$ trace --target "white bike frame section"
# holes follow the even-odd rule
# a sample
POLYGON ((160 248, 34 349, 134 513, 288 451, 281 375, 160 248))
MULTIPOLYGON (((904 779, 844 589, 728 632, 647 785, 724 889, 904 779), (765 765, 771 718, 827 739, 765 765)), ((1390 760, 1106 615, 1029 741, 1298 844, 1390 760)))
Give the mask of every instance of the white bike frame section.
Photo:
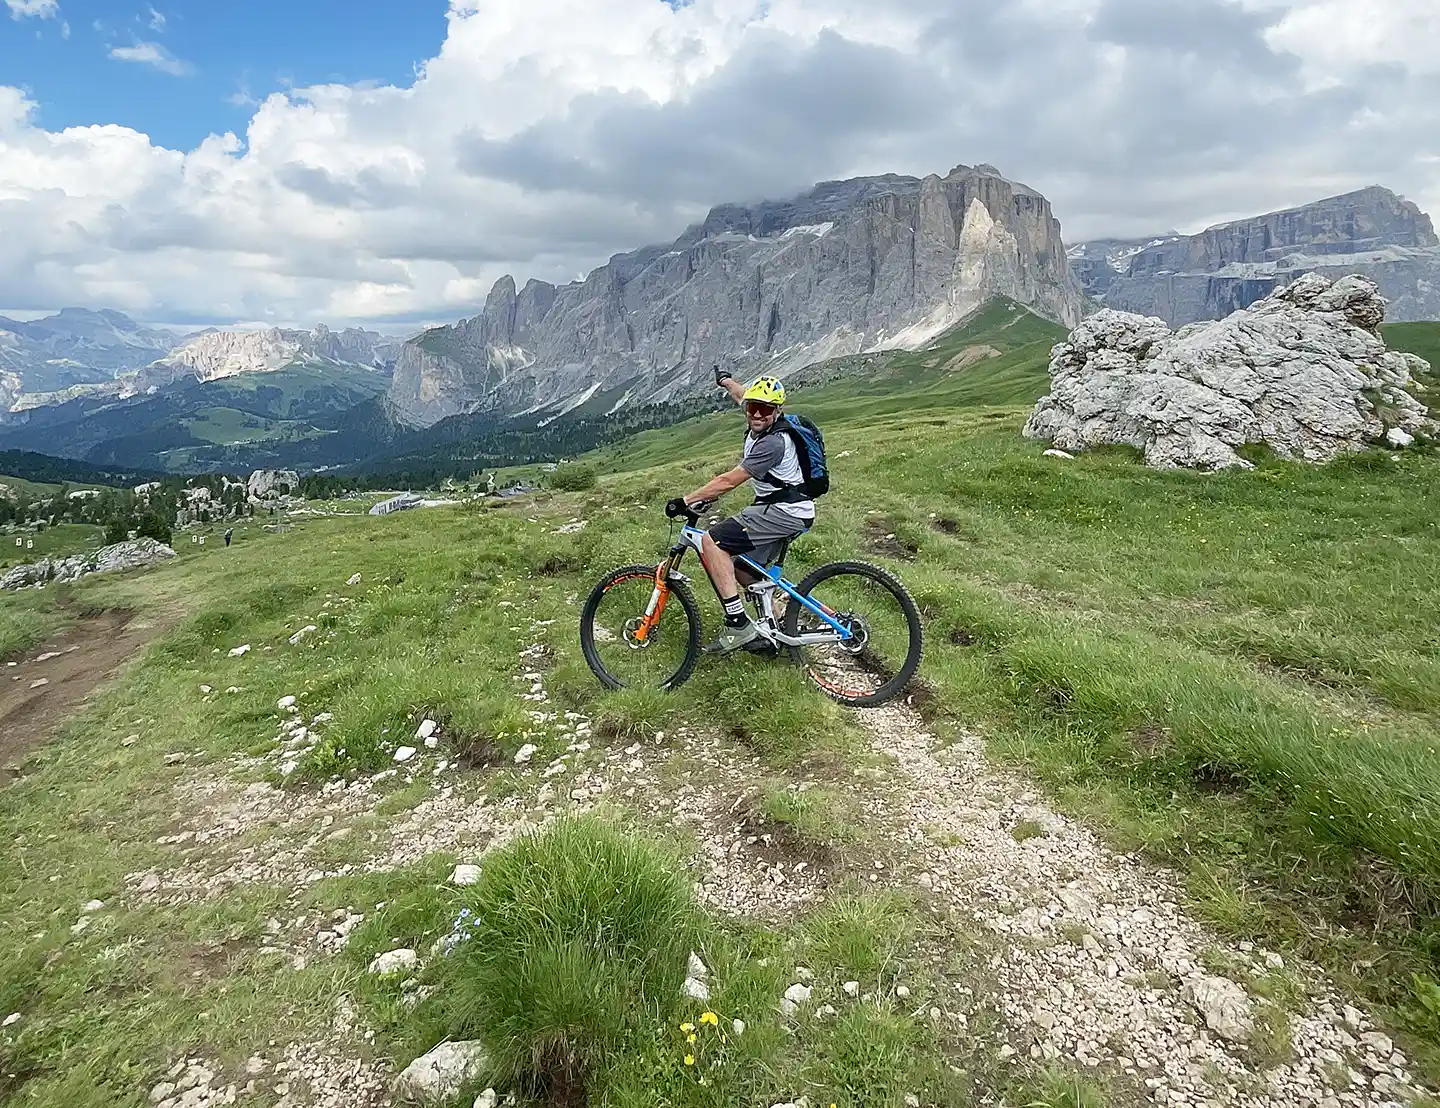
MULTIPOLYGON (((736 560, 761 579, 745 588, 756 598, 764 619, 756 625, 762 636, 773 644, 796 647, 836 644, 848 645, 854 637, 853 632, 836 618, 837 613, 798 592, 796 588, 781 576, 781 566, 765 567, 741 554, 736 560), (781 631, 773 609, 776 591, 784 592, 792 603, 798 603, 829 626, 829 630, 794 636, 788 635, 781 631)), ((700 556, 706 531, 685 524, 681 530, 676 546, 691 548, 700 556)), ((646 615, 650 616, 659 602, 659 589, 653 591, 646 615)), ((673 569, 671 576, 686 580, 683 574, 673 569)))

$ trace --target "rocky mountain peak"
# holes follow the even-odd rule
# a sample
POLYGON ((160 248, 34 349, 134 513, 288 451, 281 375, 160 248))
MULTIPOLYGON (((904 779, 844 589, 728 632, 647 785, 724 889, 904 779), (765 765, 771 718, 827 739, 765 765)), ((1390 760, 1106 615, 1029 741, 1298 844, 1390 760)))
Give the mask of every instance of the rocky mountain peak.
POLYGON ((988 167, 959 167, 943 178, 892 174, 823 182, 790 199, 720 204, 668 245, 652 245, 614 256, 582 280, 559 288, 531 279, 519 294, 510 276, 495 283, 480 314, 450 327, 435 328, 407 344, 398 358, 390 400, 401 421, 423 425, 456 413, 479 410, 563 412, 581 404, 607 406, 677 398, 703 389, 713 363, 781 372, 840 354, 923 343, 999 294, 1065 323, 1078 322, 1083 298, 1066 262, 1059 226, 1043 196, 988 167))
POLYGON ((1161 317, 1172 325, 1219 318, 1270 294, 1306 272, 1316 272, 1335 277, 1357 272, 1375 280, 1389 301, 1392 320, 1440 319, 1440 244, 1429 216, 1412 202, 1377 184, 1302 206, 1214 225, 1193 236, 1171 234, 1138 240, 1110 240, 1084 245, 1073 254, 1073 267, 1086 292, 1107 306, 1161 317))

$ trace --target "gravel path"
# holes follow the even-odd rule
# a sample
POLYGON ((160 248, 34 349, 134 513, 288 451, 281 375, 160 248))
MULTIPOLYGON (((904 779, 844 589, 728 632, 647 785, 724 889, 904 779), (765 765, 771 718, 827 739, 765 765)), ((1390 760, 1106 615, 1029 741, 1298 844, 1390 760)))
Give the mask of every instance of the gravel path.
MULTIPOLYGON (((895 758, 909 813, 915 881, 994 936, 988 970, 1009 1042, 998 1046, 1001 1056, 1072 1060, 1077 1066, 1123 1074, 1149 1103, 1172 1106, 1270 1108, 1401 1105, 1419 1093, 1405 1059, 1363 1013, 1336 998, 1315 969, 1285 966, 1280 956, 1244 944, 1226 944, 1184 913, 1181 894, 1161 872, 1103 846, 1090 831, 1047 808, 1019 777, 991 767, 980 738, 969 734, 942 751, 914 709, 895 704, 858 714, 877 751, 895 758), (1295 998, 1282 1008, 1256 994, 1284 985, 1295 998)), ((877 813, 895 810, 889 797, 868 801, 877 813)))

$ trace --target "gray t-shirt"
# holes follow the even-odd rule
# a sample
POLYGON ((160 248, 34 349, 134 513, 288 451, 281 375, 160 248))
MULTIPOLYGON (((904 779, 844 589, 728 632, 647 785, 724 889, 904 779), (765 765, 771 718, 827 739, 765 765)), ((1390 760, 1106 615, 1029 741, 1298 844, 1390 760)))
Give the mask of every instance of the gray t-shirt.
MULTIPOLYGON (((795 445, 788 434, 772 430, 757 437, 751 432, 747 432, 741 465, 751 476, 757 498, 761 498, 778 491, 786 485, 800 485, 804 480, 795 445), (767 483, 764 478, 773 476, 776 483, 767 483)), ((812 520, 815 516, 814 502, 807 499, 791 503, 777 503, 776 507, 799 519, 812 520)))

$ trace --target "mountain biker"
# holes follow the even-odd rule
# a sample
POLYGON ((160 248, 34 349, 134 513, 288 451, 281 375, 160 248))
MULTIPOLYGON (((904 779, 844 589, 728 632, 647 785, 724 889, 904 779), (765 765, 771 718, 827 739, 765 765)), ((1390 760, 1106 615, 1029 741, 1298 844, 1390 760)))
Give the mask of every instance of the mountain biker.
POLYGON ((786 398, 785 385, 773 376, 761 376, 746 386, 716 366, 716 383, 746 410, 747 430, 740 463, 696 490, 667 503, 667 511, 707 504, 749 481, 754 481, 755 503, 712 527, 704 538, 701 559, 725 613, 725 624, 716 639, 703 648, 709 654, 722 654, 754 644, 762 635, 747 615, 738 588, 758 579, 733 560, 743 554, 762 566, 773 560, 783 543, 808 530, 815 521, 815 505, 801 489, 804 479, 796 447, 788 434, 773 433, 786 398))

